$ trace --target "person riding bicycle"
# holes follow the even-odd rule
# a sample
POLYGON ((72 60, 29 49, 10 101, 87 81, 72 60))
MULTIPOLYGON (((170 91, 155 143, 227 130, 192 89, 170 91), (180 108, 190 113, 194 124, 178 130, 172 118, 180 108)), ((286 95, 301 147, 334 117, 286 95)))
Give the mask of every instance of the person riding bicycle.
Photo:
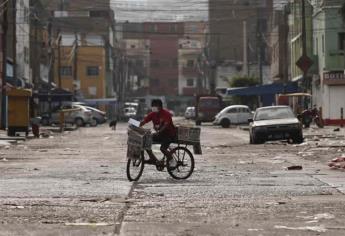
MULTIPOLYGON (((172 116, 169 111, 163 108, 163 102, 159 99, 153 99, 151 105, 152 112, 148 114, 140 124, 141 127, 148 123, 152 121, 156 133, 153 134, 152 139, 154 143, 160 143, 161 145, 160 149, 163 154, 168 158, 168 161, 171 160, 172 155, 168 150, 170 144, 177 140, 177 131, 174 125, 172 120, 172 116)), ((150 159, 148 162, 154 164, 158 164, 159 162, 150 149, 148 152, 150 159)))

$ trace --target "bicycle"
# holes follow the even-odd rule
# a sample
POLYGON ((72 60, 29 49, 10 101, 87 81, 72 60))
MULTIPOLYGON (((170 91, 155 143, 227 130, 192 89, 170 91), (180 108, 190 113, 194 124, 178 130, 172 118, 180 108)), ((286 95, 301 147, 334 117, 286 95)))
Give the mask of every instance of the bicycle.
MULTIPOLYGON (((152 142, 148 145, 144 145, 139 149, 135 152, 135 147, 128 146, 128 152, 132 152, 132 154, 128 155, 127 168, 126 166, 127 179, 132 182, 133 181, 138 181, 142 175, 144 170, 145 165, 155 165, 157 170, 162 172, 166 168, 169 175, 173 178, 179 180, 184 180, 189 178, 192 174, 194 170, 195 164, 194 157, 192 153, 188 148, 189 145, 194 145, 193 143, 181 141, 177 141, 171 144, 174 144, 178 146, 170 146, 168 150, 170 151, 172 157, 168 162, 168 158, 164 155, 160 160, 155 156, 158 161, 157 163, 153 163, 149 162, 149 157, 148 150, 151 150, 151 146, 159 143, 152 144, 152 142), (133 153, 137 153, 133 155, 133 153)), ((142 135, 143 140, 148 137, 147 133, 142 135)), ((148 140, 141 142, 142 145, 148 140)))
POLYGON ((172 157, 168 162, 168 158, 165 156, 160 160, 155 156, 159 161, 153 164, 147 161, 149 159, 147 150, 141 151, 139 158, 129 158, 127 162, 127 177, 129 181, 138 181, 140 178, 142 176, 145 164, 152 165, 156 166, 157 170, 162 172, 166 168, 170 176, 175 179, 180 180, 188 179, 193 173, 195 164, 193 155, 186 146, 184 147, 177 143, 178 146, 173 148, 168 148, 171 153, 172 157))

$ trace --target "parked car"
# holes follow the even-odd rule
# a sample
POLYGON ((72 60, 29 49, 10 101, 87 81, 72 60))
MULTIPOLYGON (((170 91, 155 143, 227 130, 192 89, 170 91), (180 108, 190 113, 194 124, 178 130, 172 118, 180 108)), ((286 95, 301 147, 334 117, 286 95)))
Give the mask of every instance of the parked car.
POLYGON ((248 124, 248 119, 250 119, 253 117, 253 113, 248 106, 240 105, 233 105, 225 108, 220 112, 216 115, 215 120, 213 123, 215 125, 220 125, 224 128, 229 128, 231 124, 248 124))
POLYGON ((186 119, 194 119, 195 117, 195 107, 187 107, 184 115, 186 119))
POLYGON ((137 114, 137 110, 133 107, 127 107, 125 108, 124 109, 124 118, 128 120, 130 118, 135 118, 137 114))
POLYGON ((249 129, 250 139, 250 144, 258 144, 263 143, 268 140, 280 140, 291 139, 295 143, 303 143, 303 137, 302 126, 301 124, 292 111, 290 107, 286 106, 272 106, 266 107, 258 108, 255 113, 253 119, 249 119, 250 125, 249 129))
POLYGON ((106 122, 107 120, 106 113, 100 110, 93 107, 88 106, 84 106, 84 107, 92 112, 93 119, 95 120, 97 124, 102 124, 106 122))
POLYGON ((51 116, 47 113, 42 114, 41 124, 44 125, 59 124, 60 122, 60 112, 61 110, 70 109, 77 109, 74 111, 72 111, 65 114, 65 123, 74 124, 78 126, 83 126, 87 124, 94 125, 94 120, 92 114, 92 112, 88 110, 88 109, 80 105, 64 105, 66 106, 56 107, 51 111, 51 116))

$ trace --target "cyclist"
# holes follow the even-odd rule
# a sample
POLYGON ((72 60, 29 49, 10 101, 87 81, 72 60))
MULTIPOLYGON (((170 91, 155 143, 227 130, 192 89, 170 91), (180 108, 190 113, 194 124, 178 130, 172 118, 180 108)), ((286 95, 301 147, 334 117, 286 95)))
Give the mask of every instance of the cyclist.
MULTIPOLYGON (((169 111, 163 108, 162 100, 158 99, 153 99, 151 105, 152 112, 148 114, 140 124, 142 126, 152 121, 154 129, 157 132, 152 135, 153 142, 161 144, 160 151, 167 157, 169 162, 171 160, 172 156, 168 149, 171 143, 175 142, 177 138, 177 131, 174 125, 172 120, 172 116, 169 111)), ((152 150, 149 150, 148 153, 150 158, 147 163, 154 164, 161 164, 153 154, 152 150)))

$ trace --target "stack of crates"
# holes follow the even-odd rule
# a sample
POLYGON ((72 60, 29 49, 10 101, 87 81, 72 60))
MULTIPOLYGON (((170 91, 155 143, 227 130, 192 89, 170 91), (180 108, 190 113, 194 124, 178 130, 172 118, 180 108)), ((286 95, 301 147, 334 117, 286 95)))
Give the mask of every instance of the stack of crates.
POLYGON ((130 125, 128 129, 127 152, 127 157, 130 158, 140 158, 140 155, 143 150, 150 150, 152 146, 152 136, 150 130, 148 130, 130 125))
POLYGON ((199 127, 193 127, 179 126, 178 129, 178 142, 183 144, 192 145, 193 145, 193 149, 195 154, 200 155, 202 154, 201 146, 200 142, 200 138, 201 130, 199 127))

